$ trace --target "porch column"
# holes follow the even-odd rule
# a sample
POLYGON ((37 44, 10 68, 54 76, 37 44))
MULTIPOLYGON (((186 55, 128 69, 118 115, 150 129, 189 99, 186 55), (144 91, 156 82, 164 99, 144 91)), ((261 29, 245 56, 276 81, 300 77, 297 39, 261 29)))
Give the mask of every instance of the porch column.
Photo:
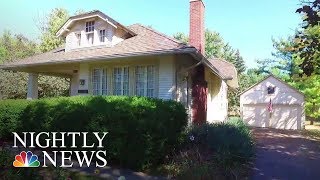
POLYGON ((71 78, 70 83, 70 96, 77 96, 78 94, 79 82, 79 78, 78 74, 74 74, 71 78))
POLYGON ((29 100, 33 99, 37 99, 38 97, 38 74, 34 73, 29 73, 28 81, 27 98, 29 100))

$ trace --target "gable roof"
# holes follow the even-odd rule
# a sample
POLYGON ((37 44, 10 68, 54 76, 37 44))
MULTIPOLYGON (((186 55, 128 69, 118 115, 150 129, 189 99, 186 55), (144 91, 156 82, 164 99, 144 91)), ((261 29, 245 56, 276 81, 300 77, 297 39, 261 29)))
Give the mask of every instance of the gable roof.
POLYGON ((278 78, 272 74, 269 74, 269 75, 265 77, 265 78, 251 86, 247 89, 239 94, 239 96, 243 95, 244 94, 251 89, 255 87, 266 80, 270 78, 272 78, 278 81, 286 86, 299 94, 302 94, 300 95, 305 96, 304 94, 292 86, 286 82, 278 78))
POLYGON ((69 27, 75 22, 81 20, 90 18, 97 17, 103 20, 107 23, 114 27, 114 28, 118 28, 119 27, 128 33, 133 36, 136 35, 135 33, 123 25, 113 19, 105 14, 98 10, 94 10, 89 12, 73 16, 70 17, 59 29, 56 34, 57 37, 63 36, 64 32, 68 31, 68 27, 69 27))

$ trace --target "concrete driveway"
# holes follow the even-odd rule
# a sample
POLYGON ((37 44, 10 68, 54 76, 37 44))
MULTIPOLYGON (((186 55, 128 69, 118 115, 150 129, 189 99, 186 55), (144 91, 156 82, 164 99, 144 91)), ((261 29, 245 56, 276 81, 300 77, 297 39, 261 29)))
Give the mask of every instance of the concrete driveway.
POLYGON ((320 179, 320 142, 313 139, 308 138, 295 131, 256 128, 252 130, 252 131, 257 143, 257 155, 256 160, 254 164, 253 174, 251 179, 255 180, 272 179, 309 180, 313 180, 320 179))

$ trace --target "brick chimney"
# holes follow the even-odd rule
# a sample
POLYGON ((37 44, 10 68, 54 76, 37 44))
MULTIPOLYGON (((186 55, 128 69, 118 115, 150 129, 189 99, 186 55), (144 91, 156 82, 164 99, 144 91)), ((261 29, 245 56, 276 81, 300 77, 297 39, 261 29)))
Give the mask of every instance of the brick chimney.
POLYGON ((204 22, 205 20, 204 18, 205 8, 204 4, 202 0, 190 0, 190 25, 189 40, 189 44, 193 46, 199 50, 204 56, 205 54, 205 26, 204 22))

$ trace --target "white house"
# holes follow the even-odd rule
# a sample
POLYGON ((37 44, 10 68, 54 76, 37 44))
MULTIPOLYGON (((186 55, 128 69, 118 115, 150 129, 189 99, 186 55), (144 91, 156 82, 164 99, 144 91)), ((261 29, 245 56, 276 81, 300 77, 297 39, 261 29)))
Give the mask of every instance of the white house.
POLYGON ((304 128, 305 121, 304 100, 304 95, 294 88, 288 84, 271 75, 242 93, 240 97, 240 104, 241 114, 243 119, 248 125, 256 127, 268 127, 280 129, 291 129, 295 130, 304 128))
POLYGON ((115 95, 144 96, 169 100, 175 100, 183 103, 188 110, 193 122, 200 123, 206 120, 210 122, 226 120, 228 107, 227 98, 228 87, 237 88, 238 86, 236 69, 233 65, 225 61, 217 59, 208 59, 204 57, 205 49, 204 5, 202 0, 190 0, 190 44, 184 44, 179 41, 148 27, 138 24, 127 26, 121 24, 105 14, 97 10, 69 18, 56 34, 59 38, 64 38, 66 42, 64 47, 48 52, 2 65, 0 68, 4 69, 29 73, 27 99, 34 99, 38 97, 38 74, 70 78, 70 96, 82 95, 115 95))

